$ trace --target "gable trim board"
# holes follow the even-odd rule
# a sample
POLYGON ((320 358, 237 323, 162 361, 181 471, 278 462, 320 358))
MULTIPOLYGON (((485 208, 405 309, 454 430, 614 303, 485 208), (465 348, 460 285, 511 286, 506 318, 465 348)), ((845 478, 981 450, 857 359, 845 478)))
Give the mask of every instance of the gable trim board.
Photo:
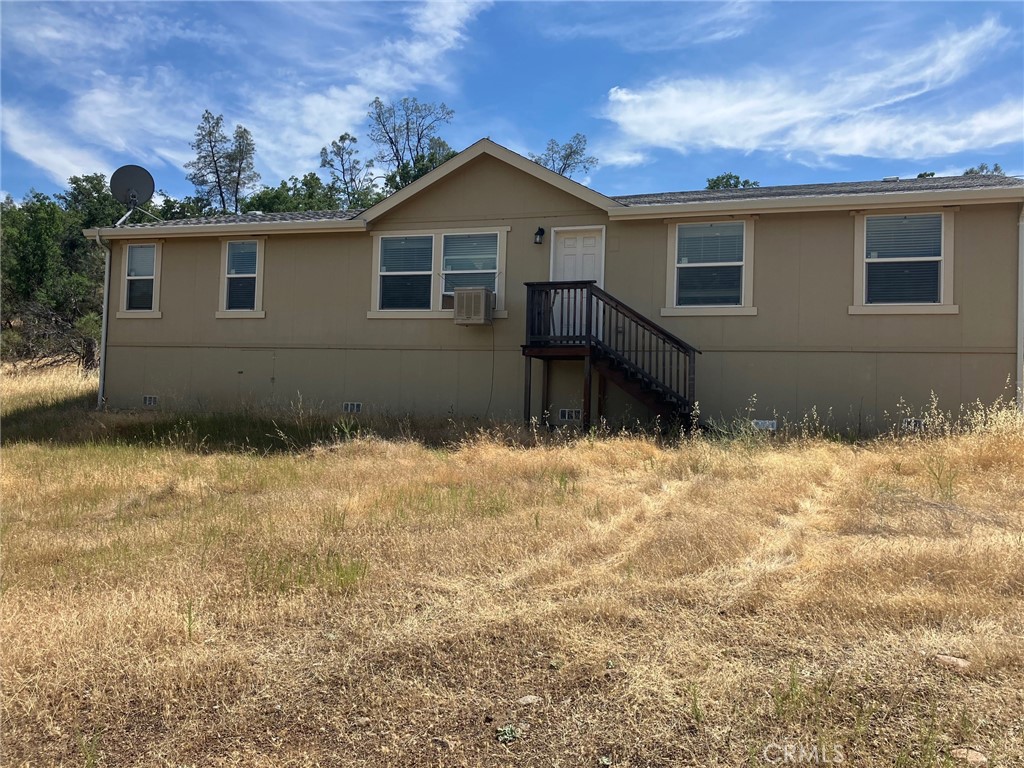
MULTIPOLYGON (((86 230, 100 245, 117 244, 107 256, 101 354, 101 403, 113 381, 113 402, 123 404, 125 353, 150 361, 154 381, 174 357, 183 391, 211 380, 201 349, 265 348, 291 363, 278 365, 278 392, 301 380, 296 370, 315 377, 325 364, 313 351, 336 351, 353 366, 363 353, 379 352, 359 375, 398 376, 448 361, 436 384, 381 386, 378 391, 345 391, 346 398, 374 408, 373 398, 403 391, 394 407, 419 409, 426 400, 444 402, 458 377, 459 397, 470 403, 485 373, 494 369, 495 402, 506 403, 510 382, 522 381, 523 282, 550 279, 559 232, 601 230, 604 289, 673 333, 707 352, 698 371, 698 396, 727 404, 740 397, 740 387, 765 388, 790 411, 802 405, 808 388, 837 392, 872 381, 880 399, 909 376, 928 376, 927 365, 936 365, 954 397, 969 396, 983 378, 1009 374, 1024 409, 1024 183, 1014 179, 911 179, 889 188, 884 181, 813 186, 817 194, 790 187, 608 198, 485 139, 367 211, 258 214, 86 230), (870 305, 864 299, 863 225, 869 216, 923 212, 943 214, 940 304, 870 305), (678 306, 673 285, 680 268, 675 255, 680 227, 713 222, 743 223, 742 301, 735 306, 678 306), (497 323, 486 330, 453 327, 452 310, 441 308, 444 272, 437 255, 447 234, 499 232, 497 323), (429 310, 379 310, 380 238, 428 232, 434 239, 429 310), (258 240, 267 246, 258 262, 262 299, 257 322, 217 325, 227 314, 209 283, 224 266, 209 267, 222 241, 258 240), (157 271, 159 317, 140 324, 117 315, 125 300, 123 244, 162 241, 157 271), (900 355, 919 355, 921 374, 894 360, 900 355), (547 248, 532 244, 538 224, 549 232, 547 248), (836 372, 815 371, 814 355, 827 357, 836 372), (1006 221, 1011 211, 1018 230, 1011 248, 1006 221), (804 382, 790 393, 784 381, 799 374, 804 382), (117 350, 113 380, 106 366, 111 348, 117 350), (858 354, 871 371, 850 367, 858 354), (485 156, 523 175, 511 177, 485 156), (195 292, 186 312, 182 293, 195 292), (807 384, 807 376, 823 378, 826 384, 807 384), (385 317, 409 322, 376 324, 385 317), (483 203, 461 211, 465 201, 483 203), (403 203, 419 201, 403 214, 403 203)), ((579 390, 559 396, 555 372, 550 406, 575 407, 579 390)), ((356 387, 351 367, 334 372, 337 387, 356 387)))

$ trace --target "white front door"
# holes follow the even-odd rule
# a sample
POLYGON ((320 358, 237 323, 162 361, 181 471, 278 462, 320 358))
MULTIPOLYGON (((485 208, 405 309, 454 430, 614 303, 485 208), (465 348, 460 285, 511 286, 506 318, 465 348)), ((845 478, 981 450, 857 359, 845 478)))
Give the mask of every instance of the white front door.
MULTIPOLYGON (((581 228, 553 229, 551 281, 575 281, 596 280, 598 287, 603 287, 604 257, 604 228, 581 228)), ((577 338, 585 333, 585 290, 573 289, 568 291, 558 292, 554 295, 551 309, 553 334, 577 338)), ((595 307, 594 330, 600 333, 600 311, 595 307)))
POLYGON ((551 281, 565 281, 596 280, 599 287, 603 287, 604 257, 604 229, 599 227, 591 229, 553 229, 554 242, 552 254, 551 281))

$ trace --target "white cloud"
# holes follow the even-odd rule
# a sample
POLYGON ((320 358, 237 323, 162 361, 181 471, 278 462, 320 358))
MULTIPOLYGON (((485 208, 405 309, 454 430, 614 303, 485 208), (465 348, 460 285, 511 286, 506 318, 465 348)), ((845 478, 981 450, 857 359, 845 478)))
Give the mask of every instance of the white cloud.
POLYGON ((83 147, 81 143, 62 136, 35 120, 19 107, 5 105, 3 109, 3 135, 5 146, 45 171, 55 183, 64 184, 70 176, 100 172, 108 173, 110 169, 105 158, 94 150, 83 147))
POLYGON ((626 148, 611 144, 594 147, 594 153, 600 160, 601 167, 630 167, 644 164, 649 161, 648 155, 639 150, 626 148))
POLYGON ((275 175, 284 177, 310 167, 310 161, 319 156, 319 149, 345 131, 359 135, 364 127, 369 103, 376 95, 386 99, 406 94, 424 85, 450 91, 452 85, 446 57, 465 43, 467 26, 491 3, 465 0, 461 2, 429 2, 413 6, 406 16, 407 33, 368 41, 364 48, 350 53, 343 65, 352 64, 350 83, 342 85, 335 84, 311 93, 295 87, 279 87, 252 94, 250 124, 261 160, 275 175))
POLYGON ((19 97, 5 128, 5 148, 29 160, 61 183, 70 175, 114 166, 111 157, 179 168, 193 156, 189 144, 204 109, 223 114, 229 131, 237 122, 249 127, 257 144, 257 164, 269 183, 317 168, 320 148, 343 132, 361 133, 372 97, 393 98, 425 87, 451 91, 455 85, 448 57, 467 42, 468 27, 489 2, 462 0, 413 4, 239 4, 175 7, 78 4, 4 6, 4 64, 31 88, 19 97), (189 58, 206 50, 204 68, 189 58), (37 99, 32 91, 48 94, 37 99))
POLYGON ((151 71, 143 70, 138 75, 127 78, 98 71, 94 73, 93 85, 75 96, 70 105, 70 121, 76 132, 99 145, 119 153, 127 153, 142 159, 157 159, 161 155, 150 148, 155 144, 174 142, 184 147, 194 131, 204 104, 200 89, 186 81, 173 70, 166 67, 157 67, 151 71))
POLYGON ((954 33, 904 53, 855 62, 853 66, 822 78, 811 73, 759 70, 734 78, 699 77, 657 80, 639 88, 614 87, 609 91, 604 113, 621 131, 626 145, 619 150, 624 157, 647 146, 686 152, 694 150, 765 150, 812 156, 927 157, 1020 141, 1024 123, 1021 97, 1006 98, 997 104, 968 111, 962 106, 945 105, 918 97, 931 96, 972 73, 988 52, 1008 36, 1010 31, 991 18, 973 28, 954 33))
POLYGON ((121 4, 80 3, 70 8, 60 4, 7 3, 4 7, 4 43, 41 64, 60 68, 65 77, 76 78, 89 73, 89 64, 108 65, 113 57, 127 54, 129 58, 141 53, 141 47, 150 48, 172 42, 190 42, 213 46, 231 45, 237 40, 230 32, 219 25, 206 22, 190 25, 186 19, 165 16, 121 4))
POLYGON ((645 5, 642 12, 628 12, 621 3, 599 3, 588 6, 574 6, 574 18, 582 16, 584 20, 571 23, 556 21, 543 24, 542 32, 552 39, 605 39, 631 52, 663 51, 733 39, 748 34, 766 14, 767 4, 740 0, 719 3, 664 3, 653 6, 645 5))

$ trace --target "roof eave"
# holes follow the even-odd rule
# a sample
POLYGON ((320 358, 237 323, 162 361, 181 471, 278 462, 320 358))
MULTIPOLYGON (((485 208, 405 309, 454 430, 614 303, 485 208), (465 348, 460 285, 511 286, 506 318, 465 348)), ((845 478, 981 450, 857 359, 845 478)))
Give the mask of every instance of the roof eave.
POLYGON ((632 206, 608 210, 610 220, 648 219, 737 214, 750 214, 762 212, 783 213, 809 211, 825 211, 888 208, 913 208, 978 203, 1019 203, 1024 201, 1024 188, 1001 188, 945 190, 922 192, 894 192, 844 195, 754 199, 731 201, 714 201, 632 206))
POLYGON ((168 238, 203 236, 221 236, 235 234, 256 235, 349 232, 361 232, 366 230, 366 222, 360 218, 348 220, 241 222, 228 224, 216 223, 197 225, 179 225, 135 227, 108 227, 83 230, 84 236, 91 239, 98 235, 105 239, 143 239, 155 237, 168 238))

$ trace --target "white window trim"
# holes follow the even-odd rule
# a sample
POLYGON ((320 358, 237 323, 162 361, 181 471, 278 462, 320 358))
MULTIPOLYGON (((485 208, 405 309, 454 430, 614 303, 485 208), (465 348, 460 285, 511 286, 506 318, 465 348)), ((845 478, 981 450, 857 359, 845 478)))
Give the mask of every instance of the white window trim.
MULTIPOLYGON (((379 254, 374 263, 376 272, 374 284, 378 292, 377 297, 374 301, 373 307, 378 311, 407 313, 412 312, 429 312, 433 307, 433 300, 432 296, 434 286, 435 256, 436 236, 431 233, 416 235, 416 237, 431 237, 431 266, 427 270, 405 271, 397 271, 384 273, 380 271, 380 261, 379 254), (431 279, 430 287, 428 291, 428 307, 412 309, 396 309, 380 310, 379 305, 379 291, 382 278, 387 277, 418 276, 428 275, 431 279)), ((400 235, 386 235, 376 240, 375 246, 379 249, 383 240, 415 236, 413 235, 404 234, 400 235)))
POLYGON ((665 305, 659 314, 664 317, 721 316, 757 316, 757 310, 753 302, 754 245, 756 216, 725 219, 674 221, 668 223, 668 253, 666 277, 666 298, 665 305), (726 223, 743 223, 743 249, 741 305, 676 306, 676 276, 678 253, 678 227, 692 224, 726 223))
POLYGON ((221 259, 218 309, 215 313, 215 319, 258 319, 266 317, 262 304, 266 237, 231 237, 221 239, 221 259), (229 243, 236 242, 257 242, 257 259, 254 310, 226 310, 227 294, 227 272, 229 243))
POLYGON ((848 307, 848 315, 920 315, 959 314, 959 306, 953 303, 954 287, 954 210, 930 210, 909 212, 901 211, 874 211, 870 213, 858 212, 854 215, 855 228, 854 235, 854 289, 853 304, 848 307), (867 219, 872 216, 913 215, 932 215, 941 213, 942 221, 940 272, 940 303, 894 304, 866 304, 866 274, 868 263, 866 256, 866 229, 867 219))
MULTIPOLYGON (((495 278, 495 305, 494 317, 498 319, 508 318, 508 313, 505 307, 505 267, 509 226, 493 227, 387 231, 373 234, 372 278, 370 308, 366 316, 370 319, 453 319, 454 309, 441 309, 443 262, 443 235, 497 233, 498 240, 497 268, 495 278), (429 309, 404 310, 400 309, 379 310, 381 273, 380 268, 381 242, 383 238, 432 236, 431 305, 429 309)), ((392 275, 402 273, 386 273, 392 275)))
POLYGON ((120 307, 114 316, 118 319, 159 319, 163 316, 159 308, 161 271, 162 240, 154 240, 150 241, 125 242, 122 252, 121 287, 120 307), (131 310, 127 309, 128 291, 128 257, 130 246, 154 245, 153 301, 151 310, 131 310))

